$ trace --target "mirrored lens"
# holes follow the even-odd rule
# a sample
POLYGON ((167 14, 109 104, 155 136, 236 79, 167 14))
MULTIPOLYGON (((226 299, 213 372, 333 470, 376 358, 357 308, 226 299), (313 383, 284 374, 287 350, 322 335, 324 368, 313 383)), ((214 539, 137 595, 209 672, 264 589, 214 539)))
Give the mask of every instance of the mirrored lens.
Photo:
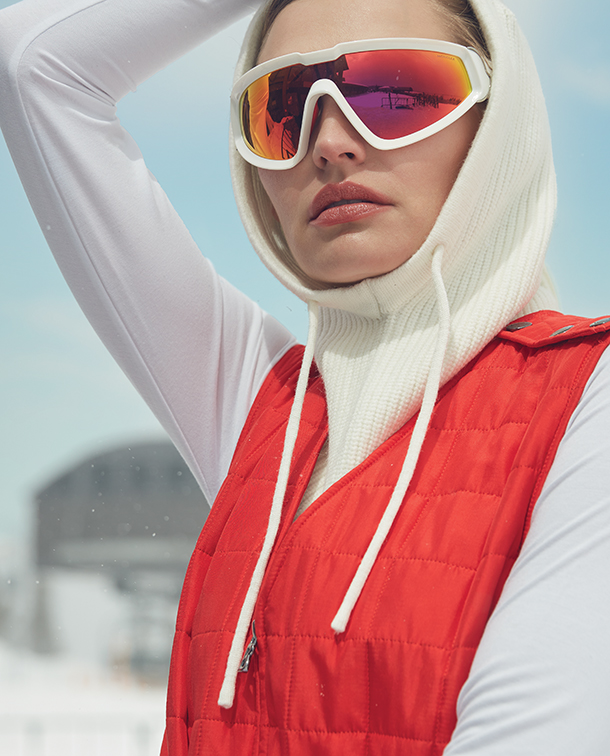
POLYGON ((384 139, 394 139, 413 134, 435 123, 453 111, 471 93, 471 84, 461 58, 446 53, 416 50, 374 50, 345 54, 334 61, 308 66, 296 65, 283 68, 262 77, 249 86, 242 97, 241 110, 243 136, 253 152, 262 157, 274 160, 286 160, 296 155, 302 124, 303 109, 312 84, 319 79, 328 79, 334 82, 358 117, 375 135, 384 139))

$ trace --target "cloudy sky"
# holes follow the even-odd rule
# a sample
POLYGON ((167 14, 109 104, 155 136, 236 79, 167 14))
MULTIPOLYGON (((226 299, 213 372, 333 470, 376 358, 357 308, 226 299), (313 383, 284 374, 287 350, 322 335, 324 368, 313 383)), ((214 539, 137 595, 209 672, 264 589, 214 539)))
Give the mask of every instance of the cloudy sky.
MULTIPOLYGON (((0 436, 0 537, 24 534, 28 521, 28 504, 34 491, 70 465, 100 450, 162 434, 155 420, 98 342, 58 273, 28 205, 4 145, 0 143, 0 385, 2 393, 0 436)), ((607 0, 509 0, 529 39, 538 64, 550 114, 559 187, 558 217, 548 259, 566 312, 594 316, 610 313, 609 205, 610 133, 610 5, 607 0)), ((270 277, 249 247, 233 204, 227 165, 227 106, 232 70, 245 25, 240 22, 152 79, 122 103, 120 117, 139 143, 149 165, 179 211, 197 242, 211 257, 218 270, 304 339, 305 308, 270 277)), ((0 0, 0 9, 12 3, 0 0)))

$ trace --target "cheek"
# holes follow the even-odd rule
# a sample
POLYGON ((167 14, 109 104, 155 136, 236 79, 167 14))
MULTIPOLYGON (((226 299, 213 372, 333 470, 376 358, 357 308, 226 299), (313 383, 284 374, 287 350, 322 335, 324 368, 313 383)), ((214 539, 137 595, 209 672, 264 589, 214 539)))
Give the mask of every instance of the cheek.
POLYGON ((287 202, 287 196, 289 188, 283 172, 277 171, 271 171, 257 168, 260 183, 269 200, 274 217, 281 222, 284 214, 282 205, 287 202))
POLYGON ((280 184, 278 180, 280 172, 274 171, 269 171, 257 168, 260 190, 263 196, 266 197, 266 201, 262 200, 261 207, 266 209, 273 219, 283 228, 282 211, 280 204, 281 199, 283 195, 280 184))
POLYGON ((269 197, 271 198, 273 178, 273 172, 265 170, 260 168, 256 168, 256 169, 260 183, 269 197))
POLYGON ((463 163, 466 158, 478 131, 483 114, 480 108, 475 106, 453 125, 457 127, 455 138, 453 158, 453 166, 456 178, 463 163))
POLYGON ((437 197, 444 202, 451 190, 466 158, 478 129, 480 121, 480 115, 478 110, 473 108, 453 125, 431 138, 429 147, 430 160, 429 169, 429 176, 431 184, 435 185, 437 197))
POLYGON ((299 182, 299 165, 287 171, 273 171, 261 169, 257 169, 260 183, 269 202, 263 202, 263 207, 268 207, 268 211, 280 226, 288 244, 292 247, 295 242, 295 234, 299 233, 303 218, 307 213, 305 199, 305 193, 302 186, 299 182))

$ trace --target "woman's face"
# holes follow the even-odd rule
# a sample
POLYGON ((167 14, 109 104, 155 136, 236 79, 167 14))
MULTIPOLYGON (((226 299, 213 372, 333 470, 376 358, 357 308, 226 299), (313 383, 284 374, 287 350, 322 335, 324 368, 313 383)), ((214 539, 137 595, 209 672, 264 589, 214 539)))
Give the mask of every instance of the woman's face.
MULTIPOLYGON (((415 144, 394 150, 382 151, 373 148, 354 130, 331 98, 326 96, 317 102, 322 110, 311 135, 307 156, 295 167, 286 171, 259 170, 259 176, 276 212, 292 254, 303 271, 312 278, 323 283, 348 284, 384 274, 401 265, 417 251, 429 234, 452 187, 478 128, 480 117, 478 108, 473 108, 453 124, 435 135, 415 144)), ((350 0, 347 13, 345 0, 296 0, 279 13, 259 54, 259 63, 295 51, 308 52, 363 38, 400 37, 421 37, 454 41, 448 33, 443 19, 428 0, 350 0)))

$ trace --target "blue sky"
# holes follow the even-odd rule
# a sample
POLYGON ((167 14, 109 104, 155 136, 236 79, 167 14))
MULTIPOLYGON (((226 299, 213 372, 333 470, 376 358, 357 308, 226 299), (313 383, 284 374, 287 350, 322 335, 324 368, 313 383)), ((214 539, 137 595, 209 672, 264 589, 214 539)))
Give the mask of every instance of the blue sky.
MULTIPOLYGON (((25 533, 32 493, 66 467, 105 448, 162 434, 155 420, 98 342, 57 271, 32 214, 4 146, 0 143, 0 324, 2 414, 0 450, 0 538, 25 533)), ((559 188, 558 216, 548 258, 566 312, 596 316, 610 313, 609 203, 610 197, 610 46, 606 35, 610 24, 609 0, 508 0, 529 39, 536 59, 549 107, 559 188)), ((177 208, 197 242, 223 274, 304 339, 305 307, 282 288, 259 263, 243 232, 233 203, 227 164, 228 97, 233 67, 245 26, 242 21, 150 80, 123 102, 118 114, 140 145, 150 167, 177 208)), ((12 3, 0 0, 0 8, 12 3)))

